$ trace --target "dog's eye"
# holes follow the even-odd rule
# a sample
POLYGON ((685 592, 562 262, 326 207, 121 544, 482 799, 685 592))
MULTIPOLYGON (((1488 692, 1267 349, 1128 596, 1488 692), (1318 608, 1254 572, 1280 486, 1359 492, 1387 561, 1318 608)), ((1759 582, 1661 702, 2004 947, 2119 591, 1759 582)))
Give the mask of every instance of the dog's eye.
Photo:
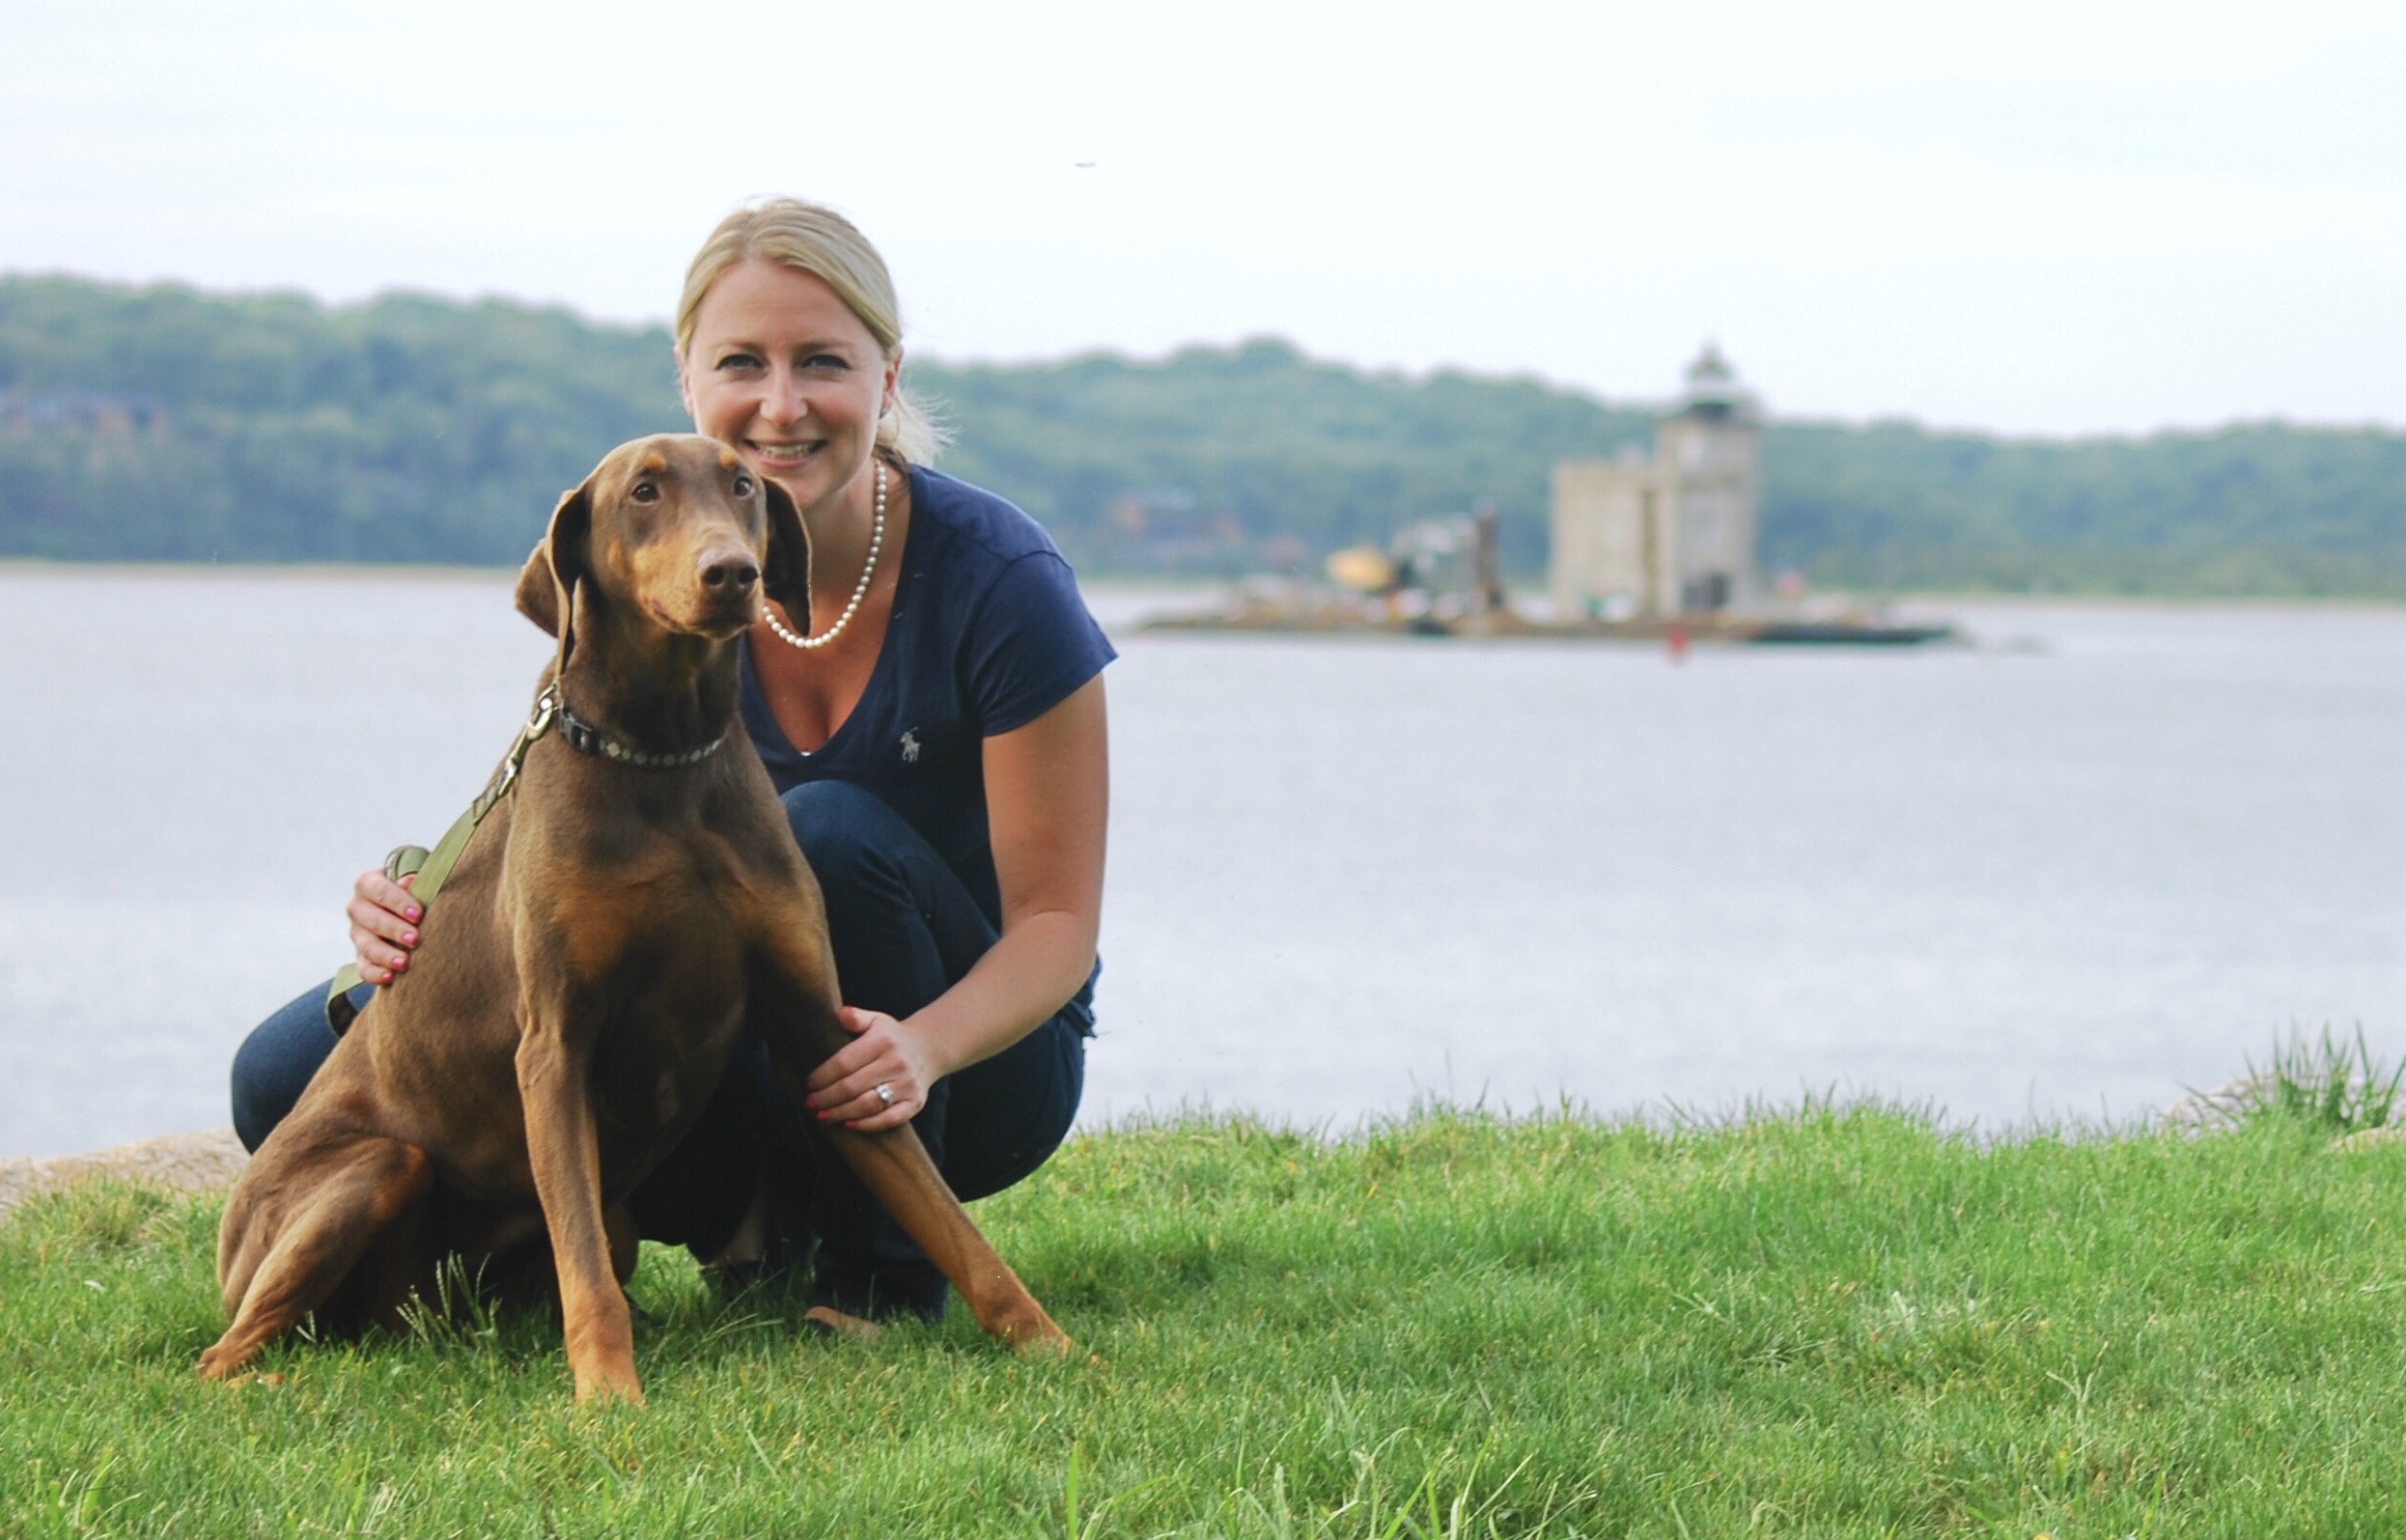
POLYGON ((754 483, 748 475, 739 474, 733 479, 732 488, 735 496, 747 497, 751 495, 754 490, 754 483))
POLYGON ((630 495, 634 501, 641 503, 652 503, 658 500, 659 492, 657 485, 649 480, 637 482, 631 489, 630 495))

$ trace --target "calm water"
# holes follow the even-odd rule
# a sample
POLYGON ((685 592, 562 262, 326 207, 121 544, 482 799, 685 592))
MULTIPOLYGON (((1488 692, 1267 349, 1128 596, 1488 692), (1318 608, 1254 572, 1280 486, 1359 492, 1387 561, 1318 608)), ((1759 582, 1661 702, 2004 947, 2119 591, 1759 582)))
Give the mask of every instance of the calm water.
MULTIPOLYGON (((2364 1026, 2378 1050, 2406 1051, 2406 611, 1964 606, 1956 612, 1983 636, 2030 646, 1891 656, 1700 650, 1678 667, 1654 649, 1133 636, 1111 673, 1115 814, 1090 1120, 1198 1103, 1341 1129, 1428 1094, 1522 1109, 1569 1098, 1599 1109, 1725 1106, 1833 1088, 1916 1099, 1990 1127, 2056 1115, 2126 1117, 2234 1074, 2288 1024, 2364 1026)), ((247 1026, 345 955, 339 907, 352 873, 403 839, 432 840, 479 787, 519 718, 546 641, 511 612, 504 578, 0 571, 0 1154, 50 1154, 225 1121, 224 1066, 247 1026)), ((1149 601, 1104 590, 1097 610, 1124 623, 1149 601)))

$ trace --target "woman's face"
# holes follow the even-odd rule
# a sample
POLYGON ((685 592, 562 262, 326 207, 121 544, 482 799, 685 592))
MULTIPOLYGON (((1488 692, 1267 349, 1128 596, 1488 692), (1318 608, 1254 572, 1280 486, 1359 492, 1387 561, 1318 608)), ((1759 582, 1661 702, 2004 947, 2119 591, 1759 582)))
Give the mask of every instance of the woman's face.
POLYGON ((798 269, 757 259, 739 264, 720 276, 703 297, 679 372, 685 405, 699 432, 733 447, 760 473, 781 484, 804 511, 823 506, 862 473, 873 451, 878 418, 893 399, 900 357, 886 358, 870 330, 823 279, 798 269))

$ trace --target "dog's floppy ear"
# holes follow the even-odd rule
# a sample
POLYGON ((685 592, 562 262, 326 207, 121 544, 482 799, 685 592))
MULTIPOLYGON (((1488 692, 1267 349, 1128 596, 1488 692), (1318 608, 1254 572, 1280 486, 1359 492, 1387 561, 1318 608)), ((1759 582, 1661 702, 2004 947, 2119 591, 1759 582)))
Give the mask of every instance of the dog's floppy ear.
POLYGON ((533 549, 518 579, 514 597, 518 609, 546 632, 560 639, 559 659, 564 666, 573 640, 574 589, 584 571, 584 550, 590 524, 592 481, 565 493, 552 517, 546 538, 533 549))
POLYGON ((807 533, 795 502, 780 485, 765 477, 760 479, 767 507, 769 534, 763 579, 764 596, 776 602, 786 612, 798 635, 809 635, 811 624, 810 550, 807 533))

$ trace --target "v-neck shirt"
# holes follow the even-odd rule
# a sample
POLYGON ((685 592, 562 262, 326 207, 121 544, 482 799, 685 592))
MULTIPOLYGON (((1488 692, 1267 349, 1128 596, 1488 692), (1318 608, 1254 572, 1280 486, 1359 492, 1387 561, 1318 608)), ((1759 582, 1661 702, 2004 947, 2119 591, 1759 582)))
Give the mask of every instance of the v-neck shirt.
POLYGON ((909 474, 910 516, 890 616, 871 676, 859 699, 823 745, 807 753, 796 748, 773 715, 752 662, 748 636, 741 648, 741 718, 779 793, 814 780, 838 779, 869 791, 900 814, 952 868, 998 932, 1001 918, 983 777, 982 741, 1034 721, 1094 677, 1117 655, 1079 595, 1072 571, 1041 524, 1007 500, 939 472, 912 465, 909 474))

